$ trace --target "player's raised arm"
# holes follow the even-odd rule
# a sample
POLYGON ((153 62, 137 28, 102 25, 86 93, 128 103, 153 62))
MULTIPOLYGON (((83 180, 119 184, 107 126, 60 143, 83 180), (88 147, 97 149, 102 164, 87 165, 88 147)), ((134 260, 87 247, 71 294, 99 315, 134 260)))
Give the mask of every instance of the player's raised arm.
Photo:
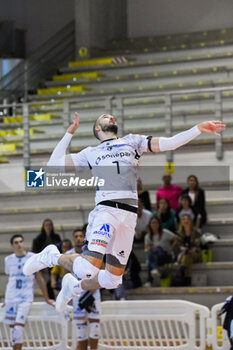
POLYGON ((73 120, 66 133, 61 140, 57 145, 54 150, 47 164, 48 166, 59 167, 60 167, 66 171, 70 172, 75 171, 74 163, 70 154, 66 154, 67 148, 68 148, 74 133, 79 126, 79 116, 77 112, 75 112, 75 117, 73 120))
POLYGON ((153 137, 149 140, 148 145, 148 151, 155 152, 167 151, 176 149, 196 138, 199 134, 203 132, 207 133, 211 133, 218 137, 222 136, 218 133, 221 131, 224 131, 226 126, 220 121, 205 121, 207 122, 200 123, 190 129, 183 132, 177 134, 171 137, 153 137))

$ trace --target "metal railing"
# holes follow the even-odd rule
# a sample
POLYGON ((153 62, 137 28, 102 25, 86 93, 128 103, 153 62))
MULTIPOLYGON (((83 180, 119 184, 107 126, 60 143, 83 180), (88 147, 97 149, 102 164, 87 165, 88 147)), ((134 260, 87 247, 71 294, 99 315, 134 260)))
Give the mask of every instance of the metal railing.
POLYGON ((74 59, 75 49, 75 27, 74 20, 54 35, 31 55, 30 57, 20 63, 11 71, 0 79, 0 95, 4 98, 8 98, 12 100, 16 100, 20 97, 24 96, 24 101, 27 101, 28 91, 36 90, 40 82, 41 82, 49 76, 55 73, 57 69, 71 60, 74 59))
MULTIPOLYGON (((113 96, 109 96, 79 97, 70 99, 54 101, 27 102, 19 104, 17 103, 0 105, 0 110, 12 108, 14 116, 19 109, 23 114, 24 143, 23 152, 24 162, 25 168, 30 169, 30 141, 29 130, 30 122, 29 120, 30 106, 37 104, 53 105, 55 103, 63 103, 63 123, 64 131, 66 130, 71 121, 71 114, 75 107, 71 106, 78 103, 85 103, 98 101, 102 101, 104 106, 105 106, 103 112, 111 114, 116 113, 118 122, 118 134, 121 138, 124 134, 124 122, 125 106, 124 101, 128 99, 147 98, 152 98, 150 97, 158 98, 162 101, 164 109, 164 123, 165 133, 167 137, 171 136, 173 132, 172 113, 176 98, 183 95, 212 94, 213 100, 213 105, 212 107, 215 111, 215 119, 222 120, 223 108, 222 100, 223 100, 223 92, 233 92, 233 87, 221 87, 221 88, 182 90, 177 91, 177 90, 160 93, 117 94, 113 96)), ((223 147, 223 136, 215 139, 216 159, 223 159, 224 152, 223 147)), ((173 151, 166 152, 166 158, 169 163, 173 161, 173 151)))

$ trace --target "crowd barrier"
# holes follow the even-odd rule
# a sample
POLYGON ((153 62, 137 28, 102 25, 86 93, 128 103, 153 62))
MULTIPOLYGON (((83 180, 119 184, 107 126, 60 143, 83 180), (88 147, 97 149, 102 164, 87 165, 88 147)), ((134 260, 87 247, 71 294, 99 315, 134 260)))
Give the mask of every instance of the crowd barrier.
MULTIPOLYGON (((44 350, 49 349, 53 350, 57 350, 68 349, 68 323, 63 314, 59 314, 53 307, 43 302, 34 302, 31 308, 24 331, 24 345, 23 349, 32 350, 30 349, 44 350)), ((8 325, 5 325, 3 321, 4 317, 4 308, 0 304, 0 348, 5 350, 12 349, 10 341, 9 333, 9 329, 8 325)))
POLYGON ((224 303, 214 305, 211 309, 210 316, 208 320, 207 321, 207 344, 213 347, 212 348, 212 349, 217 350, 229 350, 230 346, 226 331, 222 329, 223 320, 225 316, 225 314, 221 316, 219 316, 219 312, 224 303))
MULTIPOLYGON (((136 349, 145 350, 153 349, 160 350, 164 349, 169 350, 206 350, 206 346, 211 346, 213 350, 229 350, 229 344, 225 330, 222 333, 221 320, 218 314, 222 304, 214 305, 211 310, 202 305, 180 300, 151 300, 139 301, 110 301, 102 302, 101 331, 99 346, 99 350, 121 349, 136 350, 136 349)), ((25 328, 24 335, 24 345, 23 349, 28 350, 35 349, 42 350, 75 350, 76 344, 71 319, 68 315, 60 314, 52 307, 44 303, 34 302, 32 306, 25 328)), ((4 308, 0 304, 0 349, 8 350, 12 349, 9 336, 9 327, 4 324, 4 308)), ((69 314, 73 309, 69 306, 69 314)))

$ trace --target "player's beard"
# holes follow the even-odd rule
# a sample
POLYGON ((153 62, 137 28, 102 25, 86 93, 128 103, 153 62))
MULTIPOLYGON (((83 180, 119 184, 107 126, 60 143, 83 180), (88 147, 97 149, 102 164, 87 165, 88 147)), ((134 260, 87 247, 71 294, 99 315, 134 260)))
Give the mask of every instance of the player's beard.
POLYGON ((110 132, 116 135, 117 135, 118 130, 118 126, 115 124, 109 124, 107 125, 99 125, 101 126, 101 130, 104 132, 110 132))

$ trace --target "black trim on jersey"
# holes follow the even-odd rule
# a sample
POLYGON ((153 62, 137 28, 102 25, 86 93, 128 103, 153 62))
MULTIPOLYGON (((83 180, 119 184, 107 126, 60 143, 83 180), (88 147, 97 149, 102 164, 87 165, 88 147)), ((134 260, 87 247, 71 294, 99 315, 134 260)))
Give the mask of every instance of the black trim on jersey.
POLYGON ((103 143, 109 141, 116 140, 117 138, 116 136, 115 138, 111 138, 106 140, 101 141, 101 143, 103 143))
POLYGON ((148 141, 148 148, 150 152, 153 152, 151 146, 151 142, 152 136, 149 136, 147 137, 148 141))

